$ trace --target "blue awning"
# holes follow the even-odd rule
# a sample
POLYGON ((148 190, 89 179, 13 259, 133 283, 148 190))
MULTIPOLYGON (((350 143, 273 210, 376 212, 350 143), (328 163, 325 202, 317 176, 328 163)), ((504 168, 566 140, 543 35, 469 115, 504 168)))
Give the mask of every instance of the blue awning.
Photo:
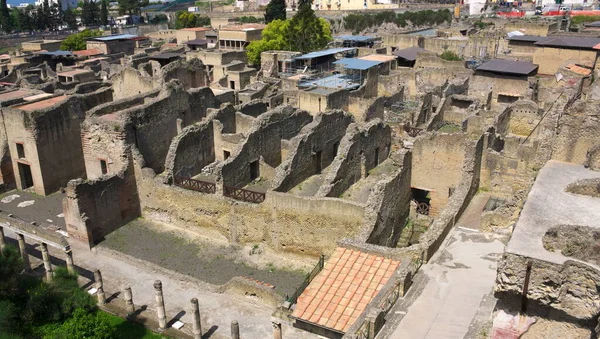
POLYGON ((366 60, 360 59, 343 58, 333 63, 333 64, 338 65, 342 65, 347 69, 362 70, 366 70, 382 63, 381 61, 366 60))
POLYGON ((123 40, 125 40, 130 39, 138 37, 137 35, 129 34, 118 34, 120 35, 115 35, 100 37, 94 38, 91 40, 102 41, 123 40))
POLYGON ((354 48, 334 48, 325 50, 319 51, 317 51, 302 55, 295 58, 296 60, 311 59, 324 56, 333 55, 337 54, 338 53, 354 50, 354 48))
POLYGON ((66 51, 58 50, 57 51, 47 52, 38 52, 37 54, 41 55, 56 56, 70 56, 74 54, 70 51, 66 51))
POLYGON ((335 39, 340 40, 348 41, 363 42, 374 41, 378 39, 375 37, 370 36, 354 35, 339 35, 341 36, 336 36, 335 39))

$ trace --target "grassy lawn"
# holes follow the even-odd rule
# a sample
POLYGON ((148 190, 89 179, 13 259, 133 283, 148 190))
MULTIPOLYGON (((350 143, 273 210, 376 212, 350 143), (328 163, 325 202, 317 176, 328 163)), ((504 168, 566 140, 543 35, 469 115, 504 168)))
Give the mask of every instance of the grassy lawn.
POLYGON ((116 316, 114 316, 108 313, 104 313, 107 319, 111 326, 115 329, 117 334, 116 338, 127 339, 155 339, 168 338, 166 337, 152 332, 141 325, 137 323, 131 322, 116 316))

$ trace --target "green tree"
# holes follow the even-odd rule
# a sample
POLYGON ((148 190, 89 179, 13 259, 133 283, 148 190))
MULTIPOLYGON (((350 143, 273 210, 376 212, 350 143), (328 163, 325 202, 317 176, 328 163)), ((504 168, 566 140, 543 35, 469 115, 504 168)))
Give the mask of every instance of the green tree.
POLYGON ((97 2, 93 1, 87 1, 87 0, 83 2, 81 18, 83 25, 88 26, 93 26, 98 24, 99 22, 100 9, 99 8, 97 2))
POLYGON ((119 9, 119 13, 123 15, 124 14, 128 14, 130 15, 137 14, 141 11, 140 10, 141 5, 140 0, 118 0, 119 9))
POLYGON ((17 249, 12 246, 6 246, 3 250, 0 256, 0 277, 3 277, 0 280, 0 299, 9 299, 15 296, 18 292, 18 275, 24 270, 24 265, 21 256, 17 249))
POLYGON ((267 24, 275 20, 286 20, 286 4, 285 0, 271 0, 267 6, 266 11, 264 16, 265 22, 267 24))
POLYGON ((176 14, 175 26, 177 29, 188 28, 200 27, 205 26, 210 24, 210 18, 206 16, 198 16, 192 13, 185 11, 178 11, 176 14))
POLYGON ((10 12, 7 5, 7 1, 5 0, 0 0, 0 24, 4 32, 8 33, 12 31, 13 23, 11 19, 10 12))
POLYGON ((82 50, 86 49, 86 39, 94 37, 98 37, 103 34, 98 30, 90 30, 86 29, 81 32, 71 35, 64 40, 61 45, 61 50, 66 50, 73 51, 82 50))
POLYGON ((332 40, 330 25, 328 21, 321 18, 317 18, 311 6, 313 0, 300 0, 297 13, 290 21, 289 27, 287 31, 287 38, 290 44, 290 49, 294 51, 299 51, 304 53, 324 48, 328 42, 332 40))
POLYGON ((105 25, 105 26, 108 25, 108 9, 107 0, 103 0, 101 1, 100 18, 100 24, 105 25))
POLYGON ((261 53, 270 50, 284 50, 289 49, 289 45, 290 45, 286 39, 286 35, 289 28, 290 20, 281 20, 277 19, 268 24, 262 32, 262 39, 253 41, 247 46, 246 52, 249 63, 256 65, 260 64, 261 53))
POLYGON ((64 22, 70 30, 76 30, 77 28, 77 22, 76 15, 73 9, 68 5, 66 10, 63 13, 63 20, 64 22))

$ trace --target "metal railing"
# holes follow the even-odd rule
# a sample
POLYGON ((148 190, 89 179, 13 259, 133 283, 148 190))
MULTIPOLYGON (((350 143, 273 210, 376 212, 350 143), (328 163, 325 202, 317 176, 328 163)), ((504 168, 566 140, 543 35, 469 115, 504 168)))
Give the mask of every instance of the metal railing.
POLYGON ((302 284, 298 287, 292 296, 286 296, 286 301, 290 302, 290 306, 296 303, 299 296, 303 293, 306 288, 310 283, 324 267, 324 262, 325 258, 324 255, 321 255, 317 264, 313 269, 306 277, 302 284))
POLYGON ((223 195, 234 199, 254 203, 260 203, 264 201, 266 196, 266 193, 257 192, 240 188, 229 186, 223 185, 223 195))
POLYGON ((200 192, 212 194, 216 193, 216 184, 204 181, 194 179, 186 177, 175 176, 174 181, 175 185, 184 188, 200 192))

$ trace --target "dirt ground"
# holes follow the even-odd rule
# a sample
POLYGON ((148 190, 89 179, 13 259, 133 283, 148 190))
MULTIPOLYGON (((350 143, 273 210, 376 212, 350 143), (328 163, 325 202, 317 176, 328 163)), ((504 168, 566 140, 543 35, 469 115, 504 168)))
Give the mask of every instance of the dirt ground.
POLYGON ((236 276, 245 276, 274 285, 276 292, 282 295, 287 294, 291 295, 304 279, 306 273, 313 267, 316 262, 312 263, 299 262, 281 257, 263 249, 259 245, 245 246, 234 245, 203 237, 176 227, 155 222, 144 219, 138 219, 110 234, 106 238, 100 245, 158 265, 171 270, 202 280, 211 284, 220 285, 227 283, 230 279, 236 276))
POLYGON ((592 332, 588 329, 577 327, 571 324, 546 320, 538 318, 535 324, 530 327, 528 331, 521 336, 522 339, 563 339, 567 338, 572 339, 588 339, 592 338, 592 332))

